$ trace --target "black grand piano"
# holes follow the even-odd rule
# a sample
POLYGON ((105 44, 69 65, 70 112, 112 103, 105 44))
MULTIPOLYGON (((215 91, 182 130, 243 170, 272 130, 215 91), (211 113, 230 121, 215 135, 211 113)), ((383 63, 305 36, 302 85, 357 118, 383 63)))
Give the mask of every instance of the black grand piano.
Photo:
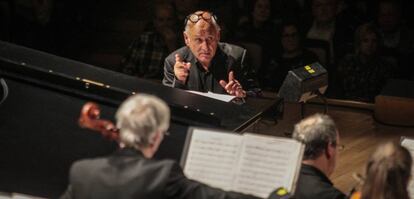
POLYGON ((270 100, 250 99, 244 104, 226 103, 194 94, 178 89, 169 88, 158 83, 122 74, 27 48, 0 41, 0 79, 2 77, 0 95, 0 192, 18 192, 37 196, 54 198, 63 192, 67 185, 67 177, 69 168, 73 161, 83 158, 102 156, 110 153, 116 149, 116 143, 106 140, 96 133, 80 128, 77 123, 81 108, 88 100, 100 104, 102 118, 113 120, 114 114, 120 103, 129 96, 136 93, 146 93, 155 95, 166 101, 172 110, 172 120, 170 129, 171 135, 165 138, 155 158, 167 158, 179 160, 189 125, 224 129, 236 132, 241 132, 260 118, 266 111, 273 113, 279 109, 280 99, 274 99, 270 100))

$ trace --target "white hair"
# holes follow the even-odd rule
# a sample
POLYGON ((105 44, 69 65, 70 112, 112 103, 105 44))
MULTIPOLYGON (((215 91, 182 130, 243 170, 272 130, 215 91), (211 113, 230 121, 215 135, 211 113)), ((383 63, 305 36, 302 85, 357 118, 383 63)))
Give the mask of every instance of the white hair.
POLYGON ((120 136, 119 141, 126 146, 137 148, 148 146, 151 142, 152 137, 158 132, 165 132, 169 128, 170 120, 170 110, 166 103, 157 97, 145 94, 137 94, 130 97, 121 104, 120 108, 116 111, 117 128, 120 129, 120 136))

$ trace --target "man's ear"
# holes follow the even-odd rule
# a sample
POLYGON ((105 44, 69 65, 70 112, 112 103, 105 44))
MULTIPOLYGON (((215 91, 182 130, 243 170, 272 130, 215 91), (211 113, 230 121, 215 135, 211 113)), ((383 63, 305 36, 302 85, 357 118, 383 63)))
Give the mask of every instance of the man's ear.
POLYGON ((333 156, 335 152, 335 147, 330 143, 326 146, 325 150, 325 154, 327 159, 331 159, 333 156))
POLYGON ((184 40, 186 45, 189 46, 190 40, 189 42, 190 39, 186 32, 183 32, 183 34, 184 40))

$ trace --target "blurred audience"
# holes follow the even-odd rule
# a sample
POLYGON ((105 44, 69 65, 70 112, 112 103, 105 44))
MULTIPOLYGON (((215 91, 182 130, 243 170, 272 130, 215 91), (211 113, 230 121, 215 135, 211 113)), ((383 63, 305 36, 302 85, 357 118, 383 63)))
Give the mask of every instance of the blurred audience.
POLYGON ((379 146, 369 160, 366 167, 366 176, 362 186, 361 192, 357 192, 352 195, 351 199, 409 199, 408 185, 411 177, 412 158, 408 150, 395 142, 388 142, 379 146))
POLYGON ((364 101, 369 102, 373 102, 375 96, 379 94, 387 79, 393 77, 396 69, 395 65, 383 56, 380 55, 381 38, 377 29, 371 24, 364 24, 358 28, 355 34, 355 52, 346 56, 339 64, 336 78, 341 88, 338 89, 343 92, 337 92, 343 95, 339 97, 343 97, 347 99, 364 101))
POLYGON ((414 31, 406 26, 405 22, 402 18, 402 5, 396 0, 381 0, 378 4, 376 23, 378 27, 384 42, 385 52, 387 55, 395 57, 395 59, 399 61, 398 64, 401 70, 398 75, 402 78, 408 78, 407 74, 411 74, 411 59, 414 54, 414 31))
POLYGON ((260 64, 252 67, 259 71, 259 78, 264 74, 260 74, 263 66, 266 66, 269 62, 271 55, 277 50, 274 46, 275 42, 276 29, 274 24, 271 19, 271 0, 253 0, 248 2, 251 4, 247 7, 251 9, 248 11, 247 16, 243 16, 240 18, 238 26, 235 32, 234 42, 246 48, 251 55, 256 57, 251 59, 261 59, 253 64, 260 64), (260 51, 261 53, 254 54, 250 51, 260 51))
POLYGON ((278 33, 281 49, 282 47, 281 53, 277 53, 273 55, 267 69, 262 78, 262 86, 265 87, 278 90, 283 82, 289 70, 292 70, 319 61, 315 53, 304 48, 302 44, 303 35, 300 31, 299 26, 295 22, 291 21, 287 21, 281 24, 281 28, 279 34, 278 33))
POLYGON ((338 17, 338 0, 313 0, 311 5, 312 13, 313 20, 310 22, 306 36, 309 39, 325 41, 329 44, 329 55, 327 63, 325 63, 330 65, 325 68, 330 72, 335 70, 334 65, 336 61, 343 57, 346 53, 351 51, 352 47, 352 37, 349 36, 352 35, 354 29, 353 24, 349 24, 349 21, 348 21, 338 17))
POLYGON ((154 11, 154 18, 147 31, 143 33, 135 40, 132 43, 129 47, 127 52, 121 63, 120 71, 126 74, 146 78, 161 79, 163 75, 163 69, 164 59, 182 43, 181 41, 182 36, 177 28, 177 20, 174 7, 170 4, 164 3, 162 4, 156 4, 154 11))

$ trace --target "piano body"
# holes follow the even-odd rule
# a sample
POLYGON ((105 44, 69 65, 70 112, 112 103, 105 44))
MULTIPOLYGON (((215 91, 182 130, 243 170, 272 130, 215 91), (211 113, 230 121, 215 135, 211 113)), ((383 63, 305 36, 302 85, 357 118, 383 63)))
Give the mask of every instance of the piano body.
POLYGON ((218 101, 177 89, 170 88, 154 82, 107 70, 86 64, 0 41, 0 76, 3 80, 2 86, 4 91, 0 99, 0 192, 18 192, 38 196, 55 198, 64 191, 67 185, 67 178, 69 167, 75 160, 105 155, 110 153, 116 149, 116 143, 106 140, 97 133, 79 127, 77 121, 82 106, 87 102, 92 101, 100 105, 102 118, 114 120, 114 113, 122 101, 134 93, 145 93, 155 95, 166 101, 172 112, 172 119, 170 129, 171 135, 165 138, 155 158, 167 158, 179 160, 181 155, 188 127, 195 126, 218 128, 239 132, 246 128, 259 118, 269 107, 280 104, 280 100, 271 100, 268 106, 257 108, 252 107, 248 103, 240 105, 218 101))

